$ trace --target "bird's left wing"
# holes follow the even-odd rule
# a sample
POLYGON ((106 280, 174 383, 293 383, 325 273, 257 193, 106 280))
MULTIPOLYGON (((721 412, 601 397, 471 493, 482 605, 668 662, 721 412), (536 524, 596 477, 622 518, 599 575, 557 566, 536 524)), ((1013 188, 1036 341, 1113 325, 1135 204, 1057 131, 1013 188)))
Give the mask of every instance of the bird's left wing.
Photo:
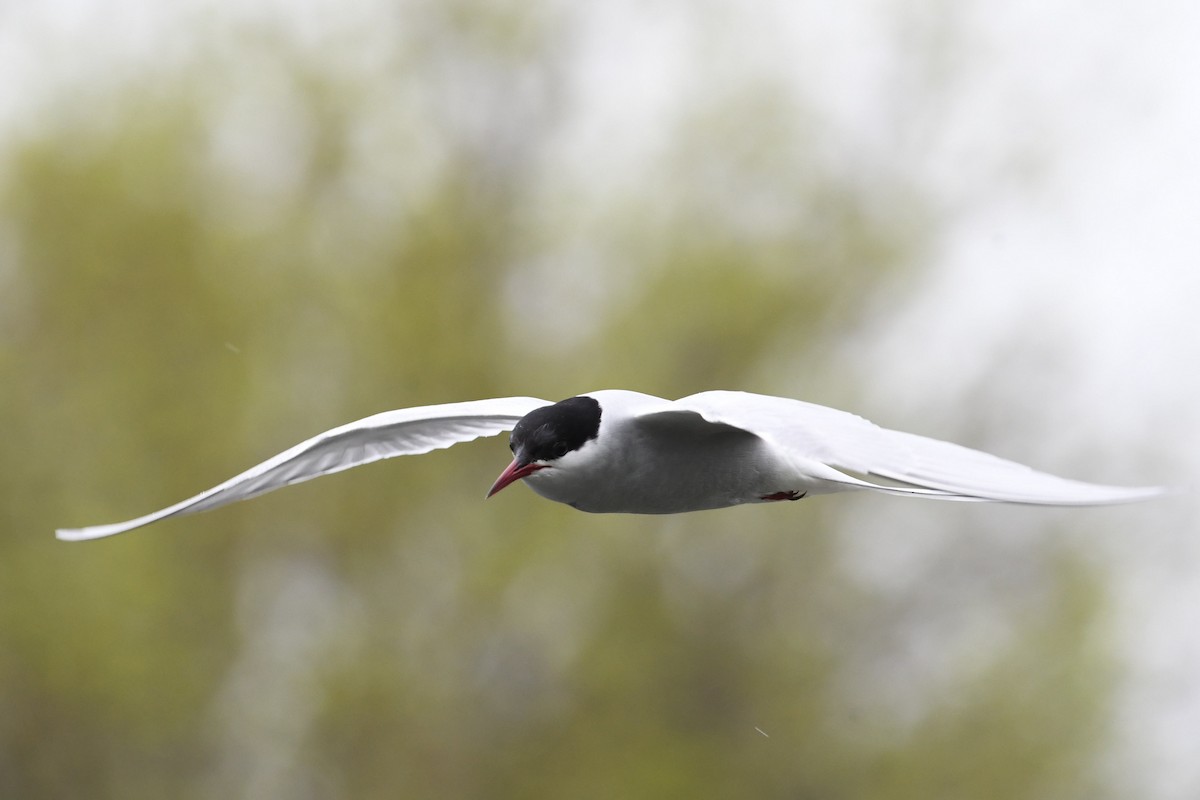
POLYGON ((780 447, 792 458, 813 471, 813 476, 850 488, 868 488, 891 493, 957 500, 977 500, 1050 505, 1093 505, 1137 501, 1164 493, 1160 487, 1123 487, 1095 484, 1058 477, 987 453, 940 440, 882 428, 856 415, 803 401, 741 392, 711 391, 683 398, 674 404, 677 409, 697 412, 708 421, 742 428, 780 447), (870 481, 871 476, 907 484, 902 486, 870 481))
POLYGON ((511 430, 526 413, 550 403, 540 399, 525 397, 509 397, 402 409, 384 412, 329 430, 299 444, 198 495, 147 515, 123 522, 55 531, 58 539, 72 541, 100 538, 127 531, 172 516, 195 513, 253 497, 284 486, 395 456, 415 455, 511 430))

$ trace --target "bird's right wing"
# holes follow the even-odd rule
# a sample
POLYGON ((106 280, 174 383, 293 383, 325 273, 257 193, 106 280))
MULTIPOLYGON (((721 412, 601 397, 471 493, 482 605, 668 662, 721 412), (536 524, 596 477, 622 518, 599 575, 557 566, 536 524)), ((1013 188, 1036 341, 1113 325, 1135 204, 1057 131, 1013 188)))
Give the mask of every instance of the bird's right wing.
POLYGON ((384 412, 329 430, 299 444, 198 495, 147 515, 123 522, 55 531, 58 539, 72 541, 100 538, 127 531, 172 516, 195 513, 253 497, 285 486, 391 457, 419 454, 511 430, 524 415, 549 402, 530 397, 511 397, 417 407, 384 412))

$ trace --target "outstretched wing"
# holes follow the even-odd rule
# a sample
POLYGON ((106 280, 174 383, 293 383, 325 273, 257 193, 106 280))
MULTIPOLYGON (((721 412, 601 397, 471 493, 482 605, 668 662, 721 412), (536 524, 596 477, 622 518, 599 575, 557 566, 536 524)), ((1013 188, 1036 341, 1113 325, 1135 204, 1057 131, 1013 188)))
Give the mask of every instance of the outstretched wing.
POLYGON ((127 531, 172 516, 195 513, 253 497, 285 486, 394 456, 415 455, 511 430, 526 413, 549 403, 536 398, 511 397, 476 401, 417 407, 384 412, 329 430, 297 445, 196 496, 150 514, 123 522, 55 531, 58 539, 73 541, 99 538, 127 531))
POLYGON ((1118 487, 1076 481, 1041 472, 1024 465, 951 443, 883 428, 853 414, 801 401, 740 392, 710 391, 680 399, 674 407, 694 411, 710 421, 743 428, 780 447, 802 467, 813 467, 815 477, 848 487, 868 488, 891 493, 960 500, 977 500, 1050 505, 1096 505, 1137 501, 1164 493, 1160 487, 1118 487), (854 475, 880 478, 905 484, 901 486, 873 482, 854 475))

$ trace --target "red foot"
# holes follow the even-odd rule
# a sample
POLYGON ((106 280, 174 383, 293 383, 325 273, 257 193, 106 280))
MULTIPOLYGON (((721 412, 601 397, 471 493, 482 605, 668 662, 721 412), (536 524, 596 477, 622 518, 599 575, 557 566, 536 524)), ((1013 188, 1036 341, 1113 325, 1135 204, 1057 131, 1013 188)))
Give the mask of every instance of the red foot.
POLYGON ((794 501, 799 500, 806 496, 806 492, 799 492, 792 490, 788 491, 782 491, 760 496, 760 499, 764 501, 794 501))

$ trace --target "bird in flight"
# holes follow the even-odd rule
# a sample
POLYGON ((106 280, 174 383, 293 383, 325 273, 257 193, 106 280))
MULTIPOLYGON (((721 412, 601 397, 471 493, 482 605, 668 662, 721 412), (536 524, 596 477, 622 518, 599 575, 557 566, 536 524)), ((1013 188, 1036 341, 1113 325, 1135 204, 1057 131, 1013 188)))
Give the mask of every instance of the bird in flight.
POLYGON ((591 513, 671 514, 753 503, 791 501, 814 495, 854 489, 937 499, 1078 506, 1133 502, 1163 493, 1159 487, 1118 487, 1076 481, 1041 472, 1021 464, 947 442, 882 428, 850 413, 802 401, 735 391, 708 391, 673 401, 627 390, 601 390, 554 403, 530 397, 512 397, 417 407, 384 412, 321 433, 206 491, 161 510, 123 522, 56 531, 58 539, 74 541, 108 537, 170 517, 206 511, 296 483, 394 456, 415 455, 508 431, 513 459, 490 488, 488 498, 519 479, 541 496, 591 513))

